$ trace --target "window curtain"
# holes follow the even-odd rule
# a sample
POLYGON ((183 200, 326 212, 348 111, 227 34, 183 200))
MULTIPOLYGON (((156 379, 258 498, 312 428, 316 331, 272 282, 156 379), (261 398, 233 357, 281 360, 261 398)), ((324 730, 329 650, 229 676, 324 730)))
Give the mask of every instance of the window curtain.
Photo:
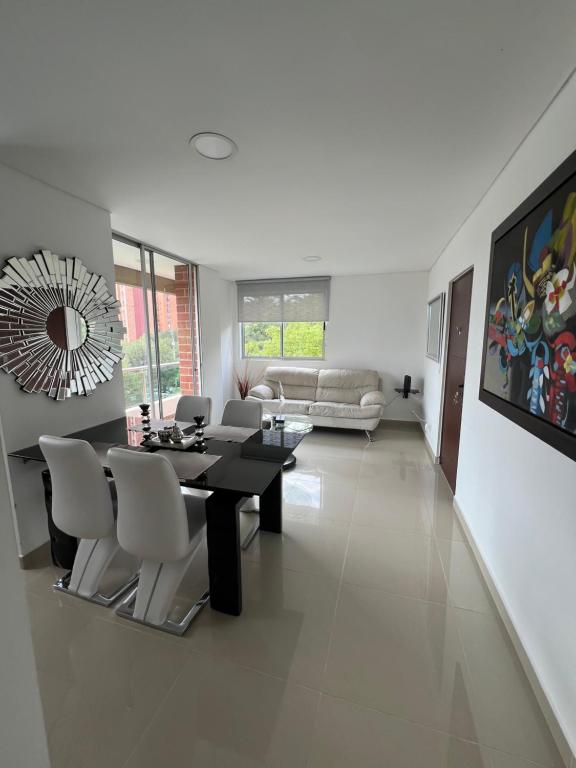
POLYGON ((330 277, 313 277, 276 280, 237 281, 238 297, 238 322, 323 322, 329 320, 330 277))

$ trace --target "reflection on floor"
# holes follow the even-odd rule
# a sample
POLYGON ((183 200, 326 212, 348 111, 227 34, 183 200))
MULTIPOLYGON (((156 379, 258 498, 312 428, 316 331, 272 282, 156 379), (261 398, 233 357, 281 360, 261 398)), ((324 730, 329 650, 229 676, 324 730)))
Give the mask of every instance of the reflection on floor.
MULTIPOLYGON (((41 692, 54 768, 153 768, 179 766, 226 768, 268 766, 325 768, 524 768, 562 765, 535 700, 478 573, 453 512, 450 489, 429 460, 420 434, 415 430, 382 428, 371 446, 361 434, 317 430, 297 450, 298 466, 284 475, 285 531, 282 537, 260 533, 243 557, 245 613, 237 620, 205 609, 182 640, 116 619, 110 611, 50 591, 55 568, 26 573, 41 692)), ((205 578, 206 563, 199 562, 184 589, 195 595, 205 578)))

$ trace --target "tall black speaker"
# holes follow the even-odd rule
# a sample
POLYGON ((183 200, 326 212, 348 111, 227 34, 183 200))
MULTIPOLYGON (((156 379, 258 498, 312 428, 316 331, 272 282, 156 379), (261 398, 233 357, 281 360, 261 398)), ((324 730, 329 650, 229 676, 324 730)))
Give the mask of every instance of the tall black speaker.
POLYGON ((405 375, 404 377, 404 381, 402 393, 403 398, 406 399, 408 398, 411 391, 411 376, 409 375, 405 375))

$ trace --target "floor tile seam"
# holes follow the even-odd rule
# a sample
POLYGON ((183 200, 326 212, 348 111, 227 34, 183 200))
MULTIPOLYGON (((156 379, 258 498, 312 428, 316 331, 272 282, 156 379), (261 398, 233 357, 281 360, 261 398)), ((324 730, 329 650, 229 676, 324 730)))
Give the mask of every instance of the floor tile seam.
POLYGON ((405 466, 408 468, 421 470, 431 474, 436 474, 434 467, 424 458, 413 455, 419 453, 419 449, 405 446, 401 456, 400 449, 395 451, 386 449, 380 449, 375 453, 364 455, 361 460, 362 465, 377 464, 380 460, 384 466, 405 466))
MULTIPOLYGON (((306 574, 312 576, 320 576, 324 578, 328 578, 334 581, 339 581, 341 577, 330 576, 322 572, 300 569, 292 567, 283 566, 273 566, 277 569, 284 570, 294 573, 306 574)), ((261 562, 260 560, 251 560, 247 558, 247 562, 249 562, 253 564, 257 564, 261 562)))
MULTIPOLYGON (((452 611, 456 614, 456 631, 466 670, 466 676, 476 699, 479 700, 479 694, 478 687, 471 672, 471 667, 469 653, 466 649, 463 632, 461 628, 461 624, 458 618, 458 612, 467 610, 457 607, 452 607, 452 611)), ((519 755, 514 753, 510 753, 487 744, 483 745, 487 747, 528 761, 530 760, 523 755, 519 755)), ((557 767, 540 763, 536 763, 537 768, 555 768, 557 767)), ((472 611, 467 611, 479 615, 486 616, 488 615, 472 611)), ((514 654, 518 663, 520 663, 514 649, 514 654)), ((539 706, 537 706, 538 712, 543 716, 539 706)), ((530 685, 529 689, 532 695, 532 690, 530 685)), ((546 723, 544 718, 545 727, 548 727, 546 723)), ((522 675, 526 675, 522 669, 522 675)), ((551 735, 550 736, 553 743, 554 741, 551 735)), ((562 768, 559 765, 557 768, 562 768)))
MULTIPOLYGON (((208 659, 213 663, 223 662, 232 666, 255 674, 266 679, 270 679, 283 684, 293 686, 313 692, 318 694, 322 693, 322 689, 311 684, 302 682, 297 679, 292 677, 290 672, 285 676, 278 674, 274 674, 252 665, 237 660, 224 653, 213 650, 197 647, 188 643, 188 648, 184 651, 188 657, 192 657, 196 655, 208 659)), ((183 666, 184 667, 188 665, 190 658, 187 658, 183 666)))
POLYGON ((363 529, 368 529, 372 530, 376 529, 385 532, 403 534, 407 536, 416 536, 428 539, 433 539, 434 535, 426 530, 418 528, 410 529, 393 527, 381 524, 382 523, 359 523, 354 521, 354 518, 350 525, 363 529))
POLYGON ((406 534, 406 536, 418 536, 424 539, 432 539, 432 535, 423 529, 409 529, 393 527, 389 527, 381 524, 361 523, 352 522, 352 525, 358 528, 375 531, 381 531, 382 533, 399 534, 406 534))
POLYGON ((475 570, 481 584, 486 592, 488 601, 491 607, 491 612, 482 611, 472 608, 457 605, 453 593, 447 574, 446 568, 440 550, 439 541, 448 541, 452 544, 463 544, 473 559, 473 554, 470 550, 469 545, 465 542, 444 539, 440 539, 436 536, 434 536, 436 546, 448 591, 451 603, 451 607, 458 610, 466 611, 480 615, 487 616, 497 616, 497 609, 493 602, 493 598, 491 596, 483 575, 476 564, 475 570))
POLYGON ((450 607, 455 608, 453 591, 448 577, 446 568, 443 560, 438 542, 438 540, 433 530, 432 534, 437 557, 440 563, 441 568, 448 595, 450 607))
POLYGON ((147 724, 140 734, 126 761, 122 764, 122 768, 126 768, 140 745, 158 717, 161 709, 184 673, 193 656, 203 657, 213 663, 217 663, 224 660, 226 664, 251 673, 263 678, 287 685, 291 685, 318 695, 318 701, 315 706, 315 718, 317 717, 322 690, 308 684, 301 683, 288 677, 278 676, 249 665, 243 664, 227 657, 223 659, 212 652, 190 646, 185 652, 187 657, 184 662, 181 669, 177 674, 173 682, 155 710, 147 724))
POLYGON ((466 544, 465 540, 460 539, 456 539, 445 536, 442 536, 434 532, 434 536, 438 542, 442 542, 441 541, 445 542, 462 544, 466 544))
POLYGON ((416 720, 400 716, 396 713, 370 705, 365 704, 359 701, 342 696, 338 696, 325 690, 321 690, 321 700, 324 698, 329 698, 352 705, 406 724, 412 725, 459 742, 464 743, 505 755, 523 760, 535 768, 564 768, 560 766, 551 766, 541 763, 535 762, 524 756, 495 747, 483 741, 463 737, 446 730, 429 725, 416 720))
MULTIPOLYGON (((213 663, 224 662, 229 665, 254 674, 263 678, 274 680, 276 682, 301 688, 316 693, 321 693, 321 689, 307 683, 301 683, 295 679, 291 678, 290 674, 284 676, 271 673, 249 664, 244 663, 232 658, 225 654, 221 654, 216 651, 190 646, 187 652, 188 656, 192 657, 196 655, 208 659, 213 663)), ((188 665, 190 659, 187 659, 184 666, 188 665)))
POLYGON ((385 500, 405 504, 406 502, 410 502, 414 504, 419 503, 425 505, 423 508, 424 512, 431 518, 430 510, 423 496, 409 493, 402 493, 390 492, 389 488, 384 487, 381 489, 375 490, 360 488, 357 495, 363 495, 370 494, 375 496, 375 498, 371 500, 373 504, 385 500))
MULTIPOLYGON (((378 494, 378 499, 390 503, 391 497, 393 502, 397 502, 399 504, 404 504, 407 502, 417 502, 424 503, 424 511, 427 517, 432 520, 431 514, 424 498, 415 496, 392 493, 394 494, 387 493, 387 489, 383 488, 378 494)), ((357 495, 354 506, 355 511, 361 500, 360 495, 367 492, 359 487, 356 497, 357 495)), ((377 503, 378 500, 373 500, 373 503, 377 503)), ((368 491, 368 493, 372 493, 372 491, 368 491)), ((365 499, 364 502, 366 504, 365 499)))
MULTIPOLYGON (((329 514, 321 513, 317 514, 319 520, 323 523, 326 522, 331 523, 335 523, 339 525, 345 526, 349 526, 352 522, 352 520, 344 520, 340 518, 333 517, 329 514)), ((284 520, 288 520, 291 522, 306 524, 313 524, 307 521, 313 516, 310 514, 309 518, 301 517, 285 517, 284 520)))
POLYGON ((381 593, 382 595, 409 600, 430 605, 447 608, 452 607, 448 603, 439 601, 432 600, 411 595, 404 594, 400 592, 389 590, 383 587, 359 584, 345 580, 343 580, 342 585, 343 585, 357 589, 364 589, 368 591, 381 593))
POLYGON ((123 761, 122 768, 126 768, 142 742, 152 727, 165 703, 177 684, 181 676, 184 672, 189 662, 189 658, 186 658, 181 668, 176 675, 172 683, 169 687, 164 696, 161 696, 160 700, 149 719, 145 727, 141 730, 139 735, 135 740, 134 744, 127 757, 126 761, 123 761))
MULTIPOLYGON (((347 521, 326 519, 321 520, 319 525, 305 519, 295 519, 289 518, 283 522, 289 522, 292 524, 300 526, 305 526, 309 529, 312 528, 321 530, 323 526, 326 526, 334 532, 340 531, 341 532, 347 531, 351 525, 351 521, 347 521)), ((291 539, 289 531, 288 532, 285 528, 284 533, 288 535, 289 540, 291 539)), ((269 534, 273 536, 277 534, 269 534)))
POLYGON ((322 687, 324 684, 332 647, 337 614, 340 603, 343 585, 343 576, 350 545, 351 531, 350 527, 348 534, 345 550, 339 577, 337 593, 329 629, 328 641, 324 663, 322 666, 321 676, 320 677, 322 687))
POLYGON ((304 768, 309 768, 312 759, 314 744, 318 729, 320 708, 323 695, 321 691, 315 691, 318 695, 314 708, 313 719, 313 723, 310 736, 310 741, 306 757, 304 764, 304 768))
MULTIPOLYGON (((458 640, 459 650, 461 651, 466 673, 466 677, 473 690, 476 700, 478 700, 478 693, 477 684, 475 683, 471 674, 471 668, 468 654, 466 651, 462 633, 459 622, 456 614, 456 632, 458 640)), ((451 606, 439 606, 456 613, 461 610, 466 610, 451 606)), ((498 749, 490 745, 482 742, 477 742, 481 745, 493 749, 498 749)), ((526 759, 523 755, 513 755, 516 757, 526 759)), ((473 611, 469 612, 484 616, 487 614, 479 614, 473 611)), ((429 604, 438 606, 438 603, 429 603, 429 604)), ((552 768, 549 766, 542 766, 542 768, 552 768)), ((326 669, 323 676, 325 680, 326 669)), ((414 599, 412 598, 400 598, 403 599, 414 599)), ((380 711, 376 707, 376 711, 380 711)), ((535 764, 540 766, 543 764, 535 764)))
POLYGON ((493 611, 483 611, 472 608, 467 607, 454 604, 450 606, 450 607, 457 611, 474 614, 480 616, 489 617, 497 621, 500 621, 500 617, 499 617, 495 607, 494 607, 493 611))

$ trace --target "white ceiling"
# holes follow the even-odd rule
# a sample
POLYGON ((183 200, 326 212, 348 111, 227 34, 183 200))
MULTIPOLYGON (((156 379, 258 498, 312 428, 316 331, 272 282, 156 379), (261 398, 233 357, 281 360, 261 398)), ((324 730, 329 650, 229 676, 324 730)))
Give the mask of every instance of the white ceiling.
POLYGON ((50 0, 0 0, 0 160, 111 210, 114 228, 221 271, 226 278, 388 272, 429 268, 575 64, 576 3, 572 0, 202 0, 50 0), (208 161, 187 148, 188 137, 203 130, 229 134, 240 150, 228 161, 208 161), (307 255, 321 255, 320 263, 301 261, 307 255))

